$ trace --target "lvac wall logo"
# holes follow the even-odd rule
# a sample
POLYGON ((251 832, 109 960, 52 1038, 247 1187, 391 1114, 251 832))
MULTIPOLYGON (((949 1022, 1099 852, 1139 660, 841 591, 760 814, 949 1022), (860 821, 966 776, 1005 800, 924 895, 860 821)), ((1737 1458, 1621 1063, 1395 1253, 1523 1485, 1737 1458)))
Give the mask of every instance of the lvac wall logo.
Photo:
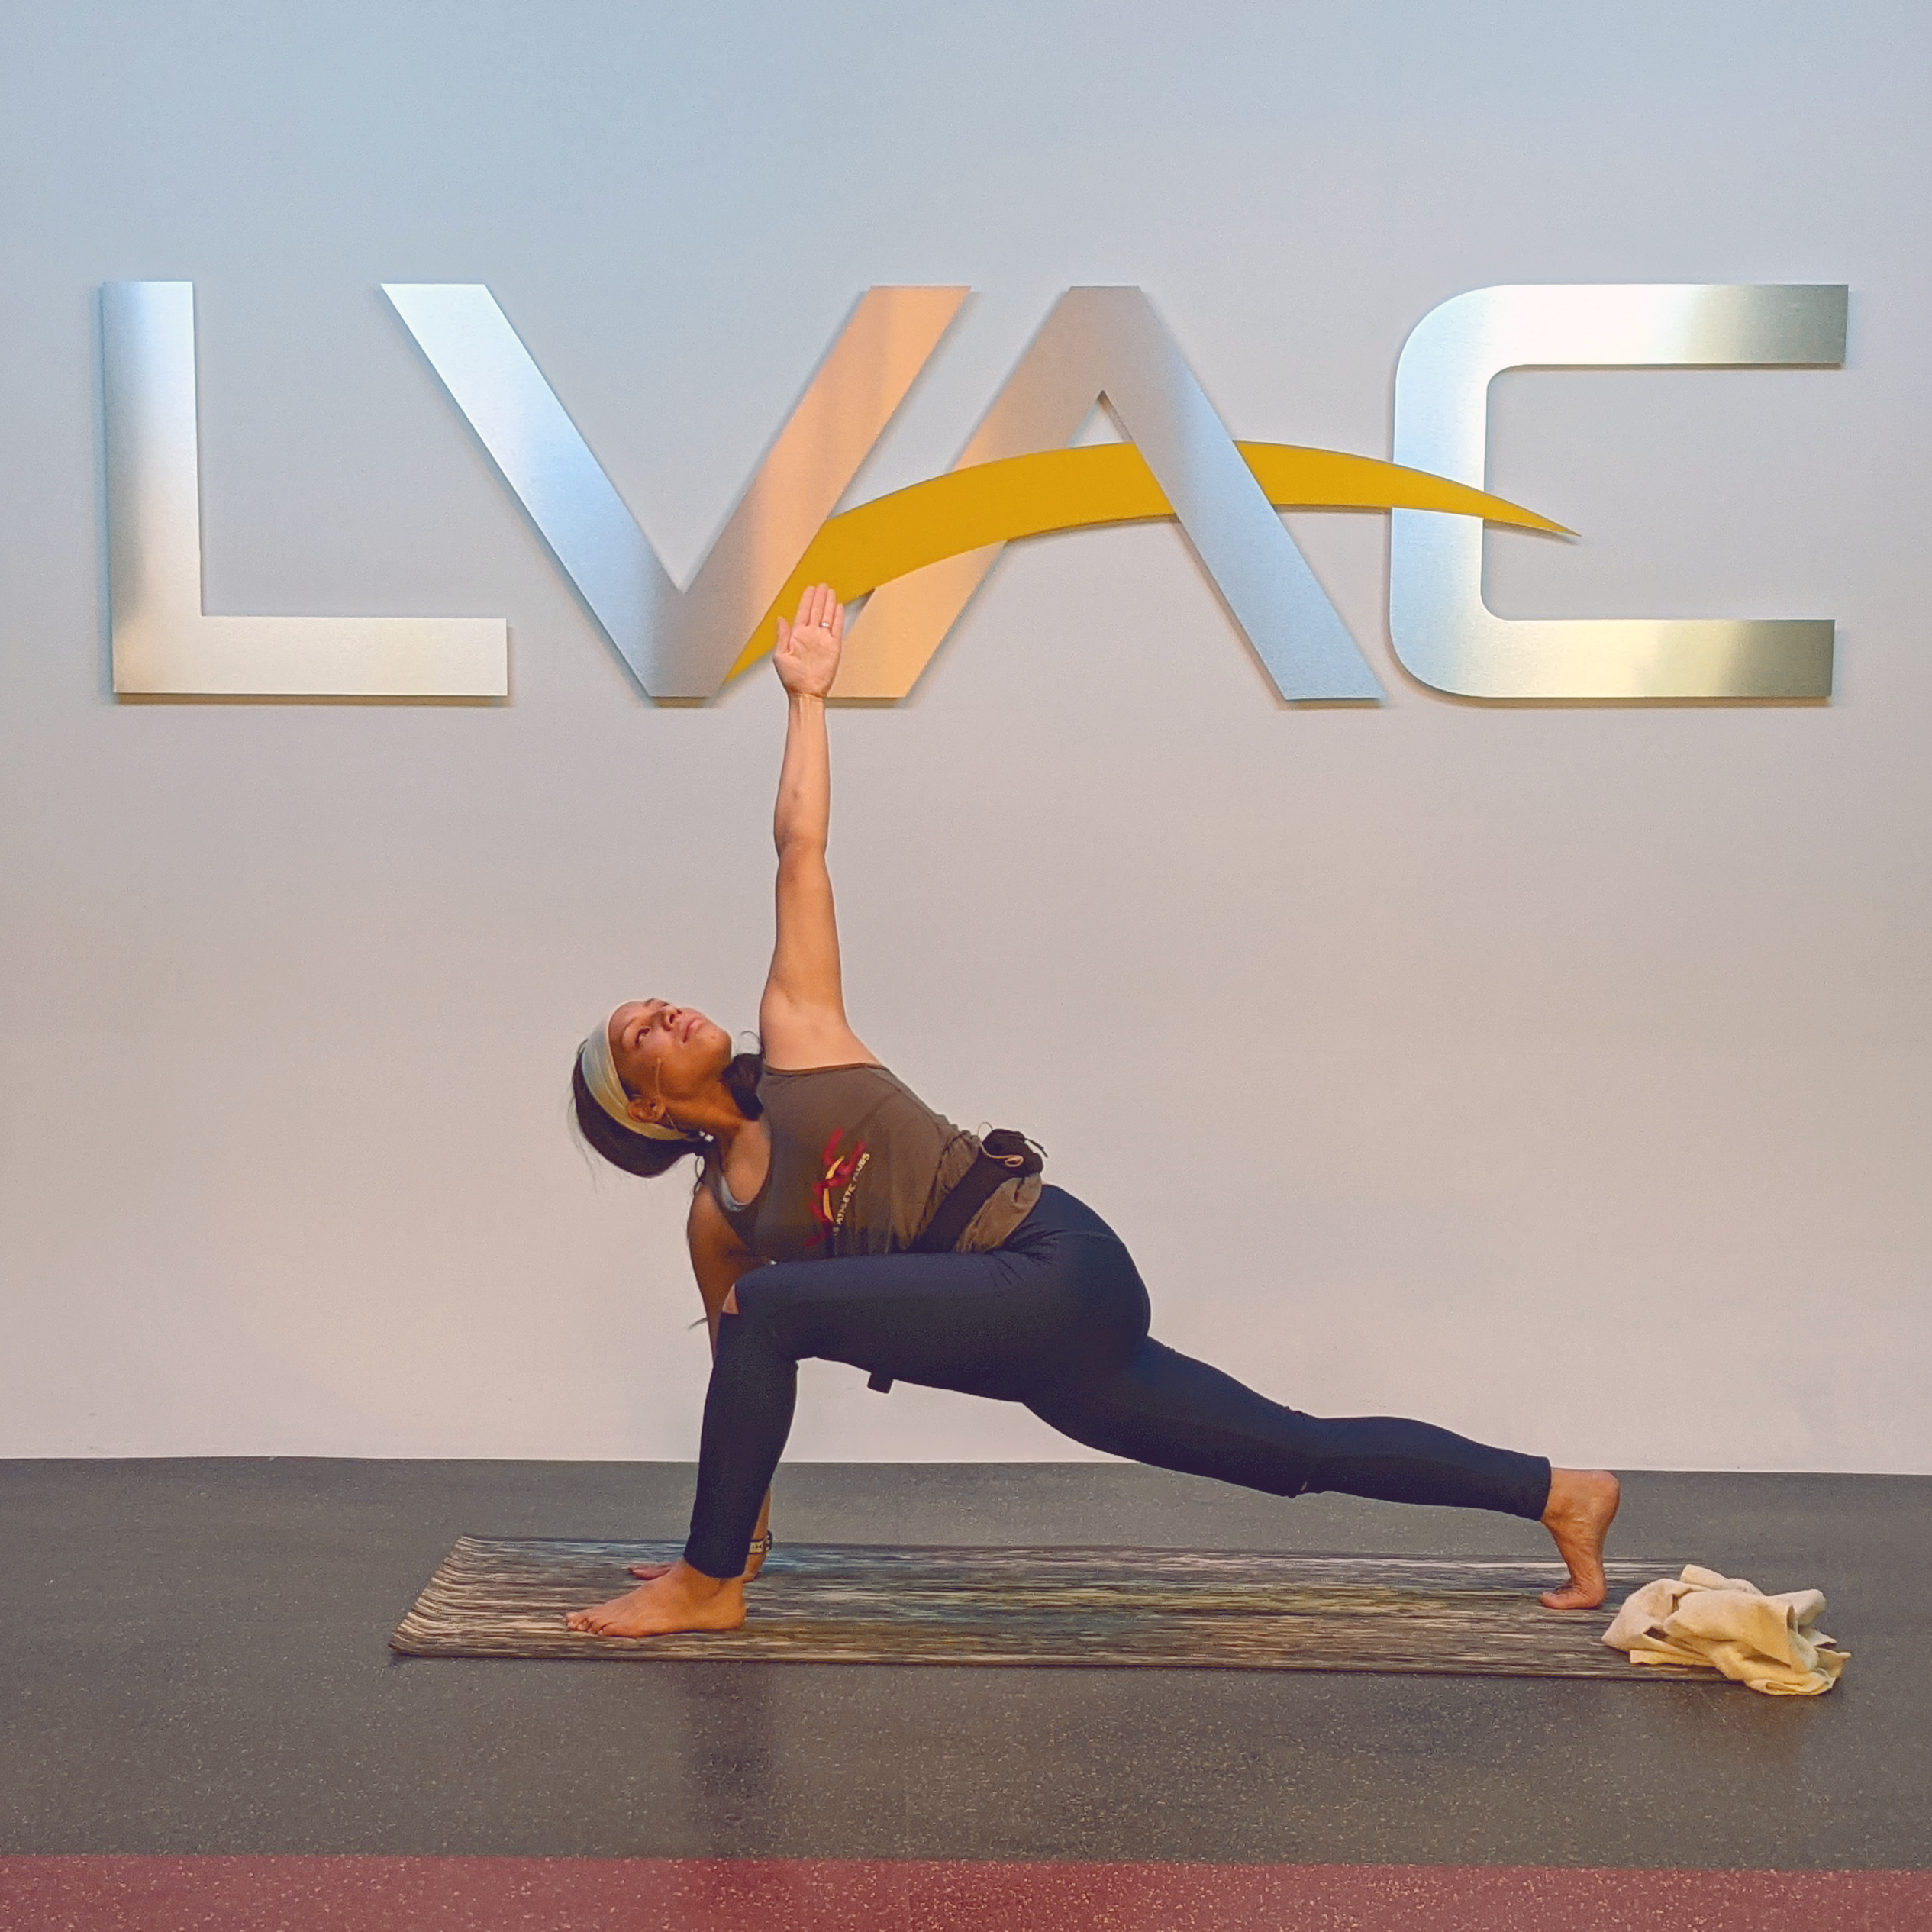
MULTIPOLYGON (((1424 685, 1463 697, 1506 700, 1821 698, 1830 694, 1834 627, 1830 620, 1501 620, 1487 610, 1480 592, 1485 522, 1561 532, 1548 518, 1484 493, 1489 382, 1520 366, 1839 366, 1844 357, 1847 290, 1837 285, 1591 285, 1489 287, 1441 304, 1411 334, 1398 362, 1393 461, 1233 438, 1143 293, 1132 288, 1076 288, 1059 300, 949 473, 840 513, 837 506, 966 300, 963 288, 876 287, 857 305, 689 585, 679 590, 489 291, 479 285, 390 285, 390 301, 642 690, 653 698, 706 699, 769 649, 773 615, 821 579, 864 608, 850 631, 837 697, 892 700, 908 694, 1007 543, 1048 531, 1174 518, 1284 699, 1376 701, 1379 684, 1279 517, 1285 508, 1380 508, 1392 513, 1389 627, 1400 660, 1424 685), (1068 447, 1097 401, 1105 401, 1130 441, 1068 447)), ((102 297, 115 689, 127 694, 500 697, 508 693, 507 627, 502 619, 253 618, 202 610, 192 285, 111 283, 102 297)))

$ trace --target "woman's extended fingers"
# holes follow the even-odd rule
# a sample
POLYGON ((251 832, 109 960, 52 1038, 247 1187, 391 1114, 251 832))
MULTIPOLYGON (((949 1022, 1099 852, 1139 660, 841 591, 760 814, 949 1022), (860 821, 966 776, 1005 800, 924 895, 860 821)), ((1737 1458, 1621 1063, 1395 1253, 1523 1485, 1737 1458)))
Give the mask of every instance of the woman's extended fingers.
POLYGON ((844 612, 831 585, 821 583, 808 586, 802 592, 796 618, 789 625, 782 617, 776 617, 776 640, 772 655, 773 667, 788 692, 825 697, 836 675, 842 648, 844 612))
POLYGON ((779 643, 783 645, 792 629, 814 627, 827 629, 835 640, 842 637, 844 611, 831 585, 822 583, 808 587, 802 592, 796 617, 789 627, 779 618, 779 643))

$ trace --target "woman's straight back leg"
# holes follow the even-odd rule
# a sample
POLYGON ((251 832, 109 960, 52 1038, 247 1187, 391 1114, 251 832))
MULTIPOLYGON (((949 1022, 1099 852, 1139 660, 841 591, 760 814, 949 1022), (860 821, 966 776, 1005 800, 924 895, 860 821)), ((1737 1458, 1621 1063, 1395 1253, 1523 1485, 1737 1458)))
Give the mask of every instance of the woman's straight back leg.
POLYGON ((1539 1519, 1549 1496, 1551 1466, 1545 1459, 1491 1447, 1432 1424, 1393 1417, 1318 1418, 1271 1401, 1220 1370, 1182 1355, 1149 1337, 1120 1372, 1109 1378, 1067 1377, 1028 1395, 1027 1405, 1051 1426, 1089 1447, 1165 1469, 1209 1477, 1281 1496, 1327 1490, 1395 1501, 1482 1508, 1539 1519))

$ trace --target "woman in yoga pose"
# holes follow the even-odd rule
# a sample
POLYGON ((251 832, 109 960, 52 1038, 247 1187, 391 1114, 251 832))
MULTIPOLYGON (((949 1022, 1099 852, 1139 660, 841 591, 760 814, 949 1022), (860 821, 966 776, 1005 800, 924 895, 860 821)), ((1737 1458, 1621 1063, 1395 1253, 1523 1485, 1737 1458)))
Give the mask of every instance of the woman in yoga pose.
POLYGON ((1426 1424, 1391 1418, 1316 1418, 1282 1406, 1150 1338, 1148 1296, 1126 1248, 1092 1211, 1039 1178, 1015 1137, 990 1136, 992 1152, 927 1108, 881 1064, 847 1022, 827 850, 831 785, 824 703, 840 660, 845 612, 826 585, 806 592, 793 625, 780 621, 775 661, 789 705, 776 808, 776 943, 759 1014, 763 1057, 734 1054, 730 1035, 698 1011, 655 998, 621 1005, 582 1047, 572 1079, 579 1123, 597 1151, 632 1173, 659 1174, 689 1153, 701 1163, 687 1228, 690 1256, 711 1327, 714 1352, 690 1534, 682 1558, 616 1599, 570 1614, 573 1629, 627 1636, 737 1627, 744 1618, 744 1586, 764 1550, 768 1490, 793 1419, 798 1362, 809 1356, 853 1364, 882 1389, 895 1379, 1019 1402, 1074 1440, 1110 1453, 1287 1497, 1313 1491, 1503 1511, 1547 1525, 1569 1575, 1541 1600, 1553 1610, 1594 1608, 1606 1595, 1601 1550, 1619 1498, 1615 1478, 1485 1446, 1426 1424))

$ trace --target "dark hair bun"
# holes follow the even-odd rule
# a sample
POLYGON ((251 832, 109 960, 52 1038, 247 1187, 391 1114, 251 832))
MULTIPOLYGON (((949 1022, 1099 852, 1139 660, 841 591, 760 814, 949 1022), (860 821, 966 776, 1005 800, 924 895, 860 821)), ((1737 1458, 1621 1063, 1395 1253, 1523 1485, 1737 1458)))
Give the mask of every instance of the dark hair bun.
POLYGON ((723 1082, 741 1114, 750 1121, 760 1118, 763 1110, 759 1089, 764 1069, 762 1052, 739 1053, 728 1063, 722 1076, 723 1082))

